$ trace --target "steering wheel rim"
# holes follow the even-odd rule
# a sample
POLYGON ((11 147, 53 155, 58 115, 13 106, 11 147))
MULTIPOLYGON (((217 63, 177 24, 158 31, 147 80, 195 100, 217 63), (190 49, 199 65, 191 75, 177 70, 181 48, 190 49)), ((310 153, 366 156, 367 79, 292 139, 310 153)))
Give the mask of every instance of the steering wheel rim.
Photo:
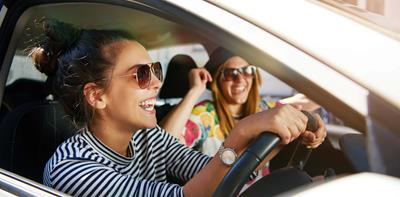
MULTIPOLYGON (((271 132, 263 132, 255 139, 241 155, 225 176, 215 191, 213 197, 237 196, 240 191, 250 176, 250 175, 271 151, 279 145, 281 141, 279 137, 275 134, 271 132)), ((314 117, 308 112, 301 110, 308 118, 307 126, 307 130, 315 132, 318 128, 318 124, 314 117)), ((308 159, 309 154, 304 157, 304 159, 308 159)), ((304 161, 301 163, 305 163, 304 161)))

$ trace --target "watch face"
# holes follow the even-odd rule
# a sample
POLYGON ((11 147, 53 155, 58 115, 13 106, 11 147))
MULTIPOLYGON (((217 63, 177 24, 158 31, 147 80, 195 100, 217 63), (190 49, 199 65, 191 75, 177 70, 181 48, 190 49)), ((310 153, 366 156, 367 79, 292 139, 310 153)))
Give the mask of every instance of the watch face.
POLYGON ((236 159, 236 154, 233 150, 229 149, 225 149, 221 154, 221 159, 224 163, 228 165, 232 165, 235 161, 236 159))

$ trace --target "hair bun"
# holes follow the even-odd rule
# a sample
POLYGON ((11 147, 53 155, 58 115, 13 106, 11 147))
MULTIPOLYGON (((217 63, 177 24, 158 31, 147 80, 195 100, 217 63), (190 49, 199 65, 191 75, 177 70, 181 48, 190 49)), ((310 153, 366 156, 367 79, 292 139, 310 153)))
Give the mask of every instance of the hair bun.
POLYGON ((35 67, 41 72, 49 75, 53 74, 57 69, 57 58, 63 53, 69 50, 69 49, 79 38, 81 33, 80 29, 76 28, 72 25, 52 19, 42 19, 44 34, 44 38, 39 44, 39 46, 33 48, 30 54, 34 62, 35 67))
POLYGON ((36 47, 31 50, 31 54, 30 54, 34 62, 34 66, 41 72, 47 75, 50 75, 54 73, 56 69, 55 68, 56 65, 55 64, 56 59, 51 57, 49 53, 45 51, 45 49, 41 47, 36 47))

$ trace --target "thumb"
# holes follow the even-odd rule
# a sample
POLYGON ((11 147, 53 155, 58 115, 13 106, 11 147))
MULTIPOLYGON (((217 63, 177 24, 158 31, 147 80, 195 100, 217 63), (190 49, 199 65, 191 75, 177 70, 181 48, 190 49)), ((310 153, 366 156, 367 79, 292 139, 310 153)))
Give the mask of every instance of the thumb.
POLYGON ((303 108, 303 106, 299 104, 291 104, 294 108, 298 110, 302 110, 303 108))

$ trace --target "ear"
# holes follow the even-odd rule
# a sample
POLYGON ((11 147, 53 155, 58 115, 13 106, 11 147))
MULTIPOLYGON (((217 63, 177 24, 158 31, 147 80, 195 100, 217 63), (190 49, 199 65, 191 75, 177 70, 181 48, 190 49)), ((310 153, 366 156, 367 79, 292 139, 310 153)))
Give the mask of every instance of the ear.
POLYGON ((92 82, 85 84, 83 91, 86 101, 90 105, 94 108, 97 109, 104 109, 106 106, 106 101, 104 96, 103 91, 98 85, 92 82))

